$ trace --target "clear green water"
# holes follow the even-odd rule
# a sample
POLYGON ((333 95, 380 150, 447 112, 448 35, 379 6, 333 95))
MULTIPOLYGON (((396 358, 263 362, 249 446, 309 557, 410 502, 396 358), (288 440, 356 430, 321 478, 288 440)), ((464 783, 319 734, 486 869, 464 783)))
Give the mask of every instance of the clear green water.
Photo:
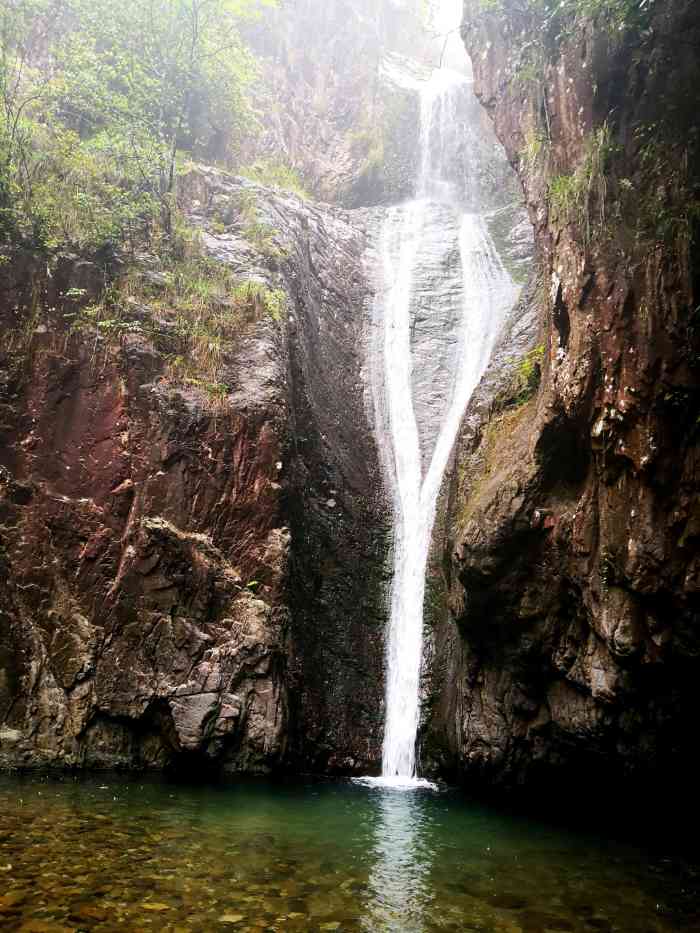
POLYGON ((523 931, 660 931, 697 929, 691 870, 638 847, 612 842, 482 807, 452 792, 381 790, 340 782, 196 787, 108 778, 92 781, 0 778, 0 929, 37 933, 68 930, 257 931, 523 931))

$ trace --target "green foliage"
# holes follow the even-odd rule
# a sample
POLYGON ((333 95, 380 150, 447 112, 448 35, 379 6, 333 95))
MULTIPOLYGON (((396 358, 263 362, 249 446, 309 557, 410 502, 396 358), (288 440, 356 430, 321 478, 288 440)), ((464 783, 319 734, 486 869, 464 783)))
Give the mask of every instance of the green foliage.
POLYGON ((264 221, 260 216, 257 198, 255 191, 246 191, 241 194, 238 200, 239 214, 241 222, 241 231, 246 240, 259 251, 270 258, 278 258, 283 255, 283 251, 276 242, 277 231, 264 221))
POLYGON ((531 127, 526 130, 525 137, 525 143, 520 153, 520 157, 521 161, 525 166, 528 172, 532 172, 548 145, 547 137, 537 130, 531 127))
POLYGON ((309 194, 304 187, 301 177, 295 169, 284 163, 272 160, 259 160, 251 165, 238 169, 238 174, 262 185, 289 190, 304 199, 309 199, 309 194))
POLYGON ((578 207, 581 193, 581 188, 579 181, 575 175, 557 175, 552 178, 549 184, 548 197, 554 220, 567 222, 572 216, 574 209, 578 207))
POLYGON ((593 227, 605 225, 606 218, 608 183, 608 175, 611 159, 617 150, 617 146, 613 143, 610 125, 606 121, 587 138, 581 163, 572 175, 558 175, 552 178, 549 185, 548 198, 553 219, 560 223, 576 223, 581 229, 586 243, 590 241, 593 227))
POLYGON ((619 30, 638 25, 641 17, 648 13, 654 5, 657 0, 566 0, 564 7, 565 11, 591 18, 600 18, 607 20, 609 27, 619 30))
POLYGON ((352 152, 361 163, 359 173, 364 187, 377 185, 387 180, 388 167, 392 165, 400 165, 405 156, 404 143, 407 136, 407 129, 416 116, 414 109, 415 101, 410 95, 393 94, 387 97, 377 97, 362 115, 357 127, 349 136, 352 152))
POLYGON ((0 238, 18 237, 50 250, 63 243, 90 250, 140 242, 160 226, 170 235, 174 222, 175 180, 181 151, 200 157, 234 159, 240 134, 255 122, 245 94, 255 74, 255 63, 240 37, 240 25, 275 0, 9 0, 0 7, 0 238))
POLYGON ((279 322, 285 313, 285 294, 254 281, 239 281, 228 266, 206 257, 197 248, 191 248, 186 258, 171 261, 159 270, 133 268, 118 281, 108 286, 98 302, 81 305, 84 294, 80 289, 71 289, 63 296, 66 302, 64 313, 73 333, 79 334, 95 347, 120 342, 129 337, 140 336, 150 341, 166 362, 166 375, 170 381, 202 389, 214 399, 223 398, 229 390, 226 380, 226 361, 243 329, 266 315, 279 322))
POLYGON ((676 246, 680 255, 688 253, 693 242, 697 243, 700 226, 700 188, 690 180, 690 167, 696 162, 700 145, 700 131, 695 127, 683 138, 672 128, 655 123, 643 123, 633 130, 639 168, 635 181, 625 178, 619 180, 620 194, 624 217, 635 217, 636 224, 633 234, 637 242, 676 246))
POLYGON ((88 140, 81 140, 74 131, 55 124, 50 130, 38 125, 32 137, 40 160, 32 177, 31 188, 24 189, 25 199, 15 217, 16 229, 26 237, 30 237, 37 246, 51 249, 65 243, 82 250, 98 249, 108 245, 135 247, 152 229, 159 217, 160 201, 156 194, 136 171, 119 138, 104 132, 88 140))
POLYGON ((249 243, 265 255, 272 258, 281 256, 282 252, 275 241, 277 231, 269 225, 259 220, 255 220, 248 223, 243 230, 243 234, 249 243))
POLYGON ((535 347, 527 353, 519 360, 510 360, 512 367, 507 385, 499 392, 495 400, 495 407, 497 411, 520 407, 532 399, 540 386, 545 349, 544 343, 535 347))
POLYGON ((276 322, 280 322, 284 317, 286 310, 286 296, 282 290, 270 289, 262 283, 250 280, 237 286, 233 292, 234 300, 241 305, 251 307, 257 311, 262 310, 276 322))
POLYGON ((563 20, 575 18, 600 19, 612 30, 618 30, 639 25, 646 18, 658 0, 522 0, 514 5, 510 0, 470 0, 478 13, 506 13, 512 11, 536 14, 543 29, 547 30, 555 19, 563 20))
POLYGON ((533 397, 539 387, 541 379, 542 364, 544 357, 545 347, 541 343, 526 354, 517 365, 511 389, 515 403, 519 405, 523 404, 533 397))
POLYGON ((365 120, 359 127, 350 134, 350 142, 354 154, 362 158, 360 175, 370 182, 376 179, 381 173, 385 164, 387 127, 382 117, 371 117, 365 114, 365 120))

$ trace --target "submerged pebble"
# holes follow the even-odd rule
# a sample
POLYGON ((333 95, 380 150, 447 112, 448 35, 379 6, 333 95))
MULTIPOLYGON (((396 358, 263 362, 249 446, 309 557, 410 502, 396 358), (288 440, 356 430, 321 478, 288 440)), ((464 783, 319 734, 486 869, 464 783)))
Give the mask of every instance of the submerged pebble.
POLYGON ((341 784, 330 785, 327 793, 300 785, 293 793, 264 785, 213 791, 182 788, 173 799, 169 785, 110 784, 112 795, 97 794, 91 782, 51 782, 0 777, 0 868, 0 929, 20 933, 114 933, 119 930, 188 933, 229 928, 245 933, 389 931, 483 933, 605 933, 631 930, 673 933, 679 928, 674 914, 656 911, 662 882, 666 901, 683 902, 688 930, 698 917, 697 904, 688 898, 690 872, 649 872, 647 855, 607 844, 602 859, 600 843, 550 831, 545 843, 535 827, 531 836, 502 815, 487 818, 459 797, 363 793, 341 784))

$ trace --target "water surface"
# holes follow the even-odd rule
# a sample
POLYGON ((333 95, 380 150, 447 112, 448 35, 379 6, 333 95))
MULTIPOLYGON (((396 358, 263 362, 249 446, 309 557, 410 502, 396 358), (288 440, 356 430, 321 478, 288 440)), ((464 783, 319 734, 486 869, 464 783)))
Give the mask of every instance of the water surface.
POLYGON ((0 929, 37 933, 86 930, 241 931, 523 931, 660 931, 696 929, 687 867, 640 848, 566 830, 479 806, 454 792, 408 791, 363 787, 344 782, 260 783, 197 787, 120 779, 64 780, 0 778, 0 929))

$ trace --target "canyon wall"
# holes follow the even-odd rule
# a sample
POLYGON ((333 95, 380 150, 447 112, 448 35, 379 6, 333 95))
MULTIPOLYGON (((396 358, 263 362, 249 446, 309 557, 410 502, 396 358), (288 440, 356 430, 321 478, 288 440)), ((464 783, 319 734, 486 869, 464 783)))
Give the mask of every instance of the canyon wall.
POLYGON ((269 10, 247 36, 261 64, 253 92, 261 126, 240 144, 247 161, 293 170, 314 197, 355 208, 351 213, 199 165, 178 179, 178 199, 186 224, 201 235, 203 273, 188 265, 166 269, 155 251, 105 257, 8 247, 0 257, 0 318, 5 339, 0 355, 0 613, 0 767, 165 768, 257 773, 284 769, 367 774, 379 767, 383 726, 387 566, 391 518, 376 454, 365 375, 365 329, 374 289, 365 253, 380 224, 379 213, 362 207, 410 195, 417 152, 417 98, 382 72, 384 52, 427 59, 434 50, 414 13, 389 2, 300 2, 269 10), (209 337, 207 321, 190 313, 199 300, 226 334, 209 337), (172 280, 194 275, 186 296, 173 296, 172 280), (222 268, 229 276, 216 294, 222 268))
MULTIPOLYGON (((298 171, 309 190, 335 207, 198 166, 179 182, 181 207, 207 258, 236 278, 212 306, 216 316, 235 321, 235 340, 199 347, 204 360, 217 356, 216 381, 175 349, 183 319, 157 256, 101 257, 5 249, 0 258, 0 767, 103 767, 372 773, 379 767, 384 717, 384 650, 391 523, 369 412, 366 342, 381 205, 413 195, 418 145, 417 95, 388 76, 383 51, 429 63, 436 49, 399 5, 337 2, 315 23, 312 3, 282 11, 251 38, 263 60, 259 96, 263 133, 250 147, 250 159, 274 159, 298 171), (104 289, 132 280, 113 314, 104 289)), ((644 4, 567 3, 553 13, 537 2, 467 2, 463 35, 473 60, 477 92, 521 182, 536 242, 536 268, 467 414, 442 495, 427 590, 427 644, 420 741, 421 767, 451 780, 542 790, 603 775, 611 793, 617 779, 690 773, 700 637, 700 514, 698 510, 698 143, 699 13, 689 0, 644 4)), ((488 219, 509 271, 521 275, 529 250, 511 203, 488 219)), ((494 208, 500 208, 511 183, 496 159, 494 208)), ((422 322, 431 328, 429 287, 422 322)))
POLYGON ((287 459, 284 340, 269 322, 247 325, 238 360, 228 359, 247 404, 216 406, 202 389, 166 379, 163 354, 135 329, 115 343, 96 332, 91 340, 72 330, 73 293, 96 297, 105 283, 99 265, 64 257, 46 267, 34 257, 13 256, 3 274, 2 313, 7 340, 3 348, 2 501, 2 725, 0 752, 3 765, 163 766, 179 755, 223 756, 231 769, 267 769, 284 751, 287 699, 282 680, 288 615, 283 599, 289 538, 283 515, 276 463, 287 459), (262 581, 256 593, 247 583, 262 581), (266 363, 251 367, 249 357, 266 363))
POLYGON ((475 784, 546 791, 605 782, 606 794, 652 776, 659 791, 662 778, 679 787, 693 759, 700 641, 698 486, 700 395, 698 364, 698 150, 697 87, 700 76, 700 10, 687 0, 656 4, 563 4, 555 14, 535 3, 482 3, 466 2, 463 35, 474 64, 476 89, 521 180, 536 238, 538 273, 534 301, 541 322, 501 376, 492 371, 468 414, 453 473, 447 513, 437 536, 442 597, 431 641, 433 677, 422 741, 422 760, 434 772, 475 784))
MULTIPOLYGON (((0 460, 0 520, 2 535, 0 605, 0 765, 16 767, 169 767, 264 773, 291 761, 298 767, 368 769, 379 754, 384 620, 382 598, 386 530, 376 458, 359 375, 366 285, 360 271, 365 231, 341 210, 314 208, 296 197, 261 188, 209 169, 199 169, 182 182, 180 197, 193 226, 201 228, 204 250, 263 297, 275 295, 275 315, 248 301, 214 386, 202 375, 178 378, 169 341, 182 322, 177 308, 158 296, 168 274, 151 255, 136 257, 136 276, 151 289, 93 324, 91 305, 124 271, 66 255, 45 259, 16 251, 0 266, 3 333, 0 460), (272 239, 251 244, 240 210, 251 198, 272 239)), ((225 295, 219 312, 237 313, 225 295)))
POLYGON ((371 0, 294 0, 266 13, 264 19, 250 31, 250 41, 261 60, 261 80, 256 84, 255 99, 260 115, 262 132, 245 146, 246 158, 291 166, 297 171, 309 193, 320 200, 352 207, 391 203, 411 197, 417 172, 419 115, 416 93, 394 86, 386 77, 387 55, 429 66, 439 59, 440 48, 426 32, 421 14, 408 4, 371 0))

